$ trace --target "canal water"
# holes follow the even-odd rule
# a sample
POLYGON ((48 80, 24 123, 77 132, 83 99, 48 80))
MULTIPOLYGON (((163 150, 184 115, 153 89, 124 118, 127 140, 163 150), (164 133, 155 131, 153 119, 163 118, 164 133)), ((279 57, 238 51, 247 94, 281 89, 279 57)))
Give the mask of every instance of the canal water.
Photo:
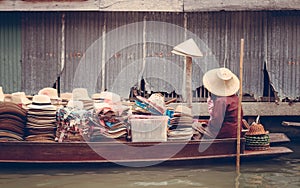
POLYGON ((211 188, 230 188, 234 187, 259 188, 300 188, 300 141, 285 144, 294 151, 294 153, 270 160, 260 161, 242 162, 240 170, 241 172, 239 176, 236 175, 235 160, 231 163, 219 163, 217 162, 208 164, 204 163, 197 163, 161 165, 140 168, 115 165, 112 166, 108 165, 103 166, 88 164, 90 165, 78 165, 68 166, 62 165, 58 166, 46 165, 41 166, 39 165, 19 165, 15 166, 2 164, 0 167, 0 188, 103 188, 134 188, 138 187, 153 188, 179 188, 188 187, 211 188))

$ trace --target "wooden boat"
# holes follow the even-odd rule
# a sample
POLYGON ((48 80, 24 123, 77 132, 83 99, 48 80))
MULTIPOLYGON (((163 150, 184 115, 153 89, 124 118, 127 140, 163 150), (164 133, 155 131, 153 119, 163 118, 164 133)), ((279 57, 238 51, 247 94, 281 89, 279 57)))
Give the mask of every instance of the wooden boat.
MULTIPOLYGON (((62 143, 40 142, 0 142, 0 146, 1 150, 0 155, 0 162, 3 163, 84 163, 116 163, 151 162, 156 163, 166 161, 185 161, 209 159, 230 159, 236 157, 236 139, 227 138, 229 139, 221 139, 194 141, 178 141, 156 142, 122 142, 113 140, 108 142, 68 142, 62 143)), ((249 151, 244 149, 245 140, 241 138, 241 159, 258 158, 260 159, 272 157, 277 157, 286 154, 292 153, 291 149, 284 147, 271 147, 267 150, 263 151, 249 151)))

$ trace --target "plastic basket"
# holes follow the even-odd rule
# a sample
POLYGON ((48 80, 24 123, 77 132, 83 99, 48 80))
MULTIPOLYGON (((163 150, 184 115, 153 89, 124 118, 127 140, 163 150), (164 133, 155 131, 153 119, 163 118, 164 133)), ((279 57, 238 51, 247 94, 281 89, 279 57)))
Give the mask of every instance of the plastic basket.
POLYGON ((129 120, 130 125, 131 123, 131 129, 130 127, 131 133, 131 138, 132 142, 162 142, 167 141, 167 128, 169 116, 142 116, 134 115, 136 116, 132 116, 129 120))

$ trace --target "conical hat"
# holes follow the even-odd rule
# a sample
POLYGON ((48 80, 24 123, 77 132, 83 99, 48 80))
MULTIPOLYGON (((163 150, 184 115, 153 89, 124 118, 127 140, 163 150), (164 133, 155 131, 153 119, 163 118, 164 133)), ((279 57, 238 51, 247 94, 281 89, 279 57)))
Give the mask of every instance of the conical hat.
POLYGON ((236 75, 232 73, 229 69, 225 68, 216 68, 218 69, 214 69, 210 70, 204 74, 203 79, 203 83, 205 87, 207 90, 215 95, 220 96, 230 96, 236 93, 239 89, 239 84, 240 84, 239 80, 236 75))
POLYGON ((172 51, 171 52, 178 55, 185 56, 195 57, 199 57, 203 56, 203 55, 199 48, 193 39, 192 38, 185 41, 174 47, 172 51))

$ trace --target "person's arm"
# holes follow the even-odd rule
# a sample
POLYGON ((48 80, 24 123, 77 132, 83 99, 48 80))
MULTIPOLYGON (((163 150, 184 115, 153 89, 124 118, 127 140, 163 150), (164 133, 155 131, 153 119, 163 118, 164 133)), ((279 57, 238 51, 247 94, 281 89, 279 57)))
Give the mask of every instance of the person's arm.
POLYGON ((219 130, 221 127, 225 116, 226 108, 226 100, 225 102, 224 98, 216 98, 218 99, 214 100, 214 105, 209 122, 208 121, 208 126, 213 127, 214 130, 219 130))

